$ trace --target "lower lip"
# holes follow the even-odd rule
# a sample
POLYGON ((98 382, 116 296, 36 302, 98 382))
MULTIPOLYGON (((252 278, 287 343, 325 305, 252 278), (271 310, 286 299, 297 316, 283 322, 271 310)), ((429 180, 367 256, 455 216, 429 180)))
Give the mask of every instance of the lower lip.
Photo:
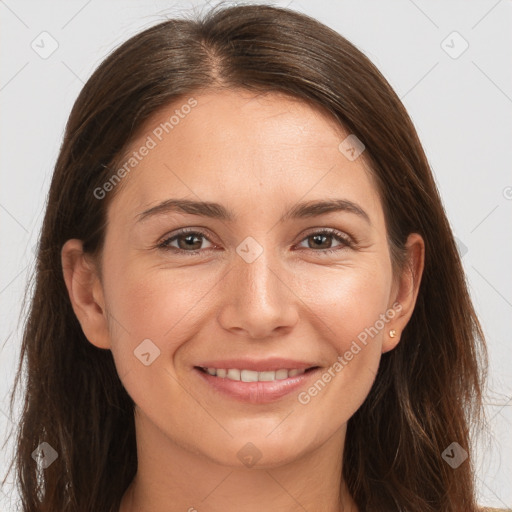
POLYGON ((243 402, 258 404, 270 403, 280 399, 291 393, 295 392, 306 384, 316 375, 320 368, 317 368, 296 376, 280 380, 270 381, 246 382, 239 381, 213 376, 194 367, 194 370, 206 383, 214 389, 230 397, 243 402))

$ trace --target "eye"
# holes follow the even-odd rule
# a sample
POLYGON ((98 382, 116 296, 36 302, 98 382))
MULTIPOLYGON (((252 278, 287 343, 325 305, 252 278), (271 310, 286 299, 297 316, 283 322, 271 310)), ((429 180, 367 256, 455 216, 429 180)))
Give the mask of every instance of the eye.
MULTIPOLYGON (((208 239, 205 234, 199 231, 195 231, 190 229, 183 229, 178 233, 162 241, 157 247, 167 250, 174 250, 178 252, 187 252, 192 254, 196 254, 198 253, 202 243, 201 239, 208 239), (179 246, 170 245, 176 241, 179 246)), ((211 247, 206 249, 210 249, 213 247, 213 243, 211 247)))
MULTIPOLYGON (((172 236, 163 240, 157 247, 166 250, 194 255, 200 253, 201 249, 210 250, 215 247, 210 241, 206 234, 200 231, 194 230, 189 228, 181 230, 172 236), (203 239, 208 241, 211 246, 206 248, 202 247, 203 239), (178 245, 171 245, 174 243, 178 245)), ((323 229, 311 233, 306 237, 302 239, 301 243, 311 240, 306 249, 310 249, 319 254, 326 254, 338 251, 348 247, 354 247, 350 237, 333 229, 323 229), (339 246, 333 249, 332 246, 332 238, 341 242, 339 246)))
POLYGON ((312 240, 312 244, 308 243, 308 249, 313 249, 317 248, 322 250, 313 250, 321 254, 332 253, 343 249, 347 247, 352 247, 352 243, 349 237, 335 230, 327 229, 313 232, 303 239, 301 243, 305 241, 312 240), (342 244, 336 248, 332 249, 332 239, 336 239, 342 244), (327 245, 330 247, 325 247, 327 245))

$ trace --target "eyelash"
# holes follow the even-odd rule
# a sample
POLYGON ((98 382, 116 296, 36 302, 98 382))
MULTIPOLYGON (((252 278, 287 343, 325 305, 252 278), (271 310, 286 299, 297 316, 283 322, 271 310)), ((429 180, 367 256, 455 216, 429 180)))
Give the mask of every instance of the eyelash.
MULTIPOLYGON (((301 248, 304 249, 311 250, 322 255, 331 254, 346 248, 351 248, 355 245, 349 237, 334 229, 323 228, 318 231, 311 232, 298 243, 301 243, 311 237, 317 235, 325 235, 333 237, 344 244, 344 246, 333 249, 316 250, 311 248, 301 248)), ((197 250, 189 251, 174 247, 170 247, 169 244, 184 235, 197 235, 211 242, 205 233, 196 230, 192 228, 184 228, 171 237, 165 239, 157 245, 157 248, 172 252, 190 255, 198 255, 202 250, 197 250)), ((210 250, 214 250, 214 248, 207 248, 206 251, 210 250)))

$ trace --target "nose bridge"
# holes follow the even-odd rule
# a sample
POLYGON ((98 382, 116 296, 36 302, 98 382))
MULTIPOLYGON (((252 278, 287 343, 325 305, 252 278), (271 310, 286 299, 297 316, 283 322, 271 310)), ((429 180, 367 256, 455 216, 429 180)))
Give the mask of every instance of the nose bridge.
POLYGON ((231 329, 243 330, 255 337, 269 337, 274 330, 292 325, 297 320, 293 303, 293 294, 286 284, 286 270, 279 258, 271 243, 272 235, 257 239, 248 237, 239 244, 233 267, 224 288, 224 307, 220 317, 224 328, 231 329))
MULTIPOLYGON (((252 237, 248 237, 240 243, 236 250, 238 257, 234 271, 237 290, 237 293, 246 294, 249 302, 260 306, 271 305, 277 298, 273 296, 280 293, 279 287, 284 285, 277 277, 276 273, 279 273, 282 266, 275 257, 270 246, 271 235, 264 237, 259 237, 259 241, 252 237)), ((243 296, 239 298, 243 301, 243 296)))

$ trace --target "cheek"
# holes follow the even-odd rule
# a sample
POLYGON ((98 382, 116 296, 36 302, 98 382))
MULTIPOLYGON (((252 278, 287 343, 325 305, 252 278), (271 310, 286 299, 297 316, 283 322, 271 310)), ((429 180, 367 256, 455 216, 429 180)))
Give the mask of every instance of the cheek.
POLYGON ((394 315, 387 310, 391 284, 391 270, 384 261, 358 267, 339 269, 331 273, 320 272, 309 276, 307 282, 308 296, 303 300, 308 306, 309 316, 307 321, 314 326, 315 337, 322 344, 323 354, 330 354, 326 367, 318 382, 299 399, 300 403, 305 404, 311 401, 315 403, 314 407, 326 407, 330 409, 336 403, 336 413, 330 412, 340 422, 345 421, 357 410, 366 397, 374 381, 378 368, 382 351, 382 342, 388 323, 394 315))
POLYGON ((186 280, 177 272, 161 269, 136 268, 132 266, 117 275, 112 272, 109 301, 112 306, 112 316, 110 323, 112 344, 111 349, 118 375, 128 393, 141 410, 152 418, 152 422, 157 423, 164 417, 166 422, 160 426, 173 432, 174 436, 186 438, 196 423, 201 421, 201 410, 190 405, 190 396, 178 382, 175 366, 176 357, 180 350, 186 349, 187 343, 200 329, 198 317, 204 296, 214 284, 204 280, 190 281, 190 276, 193 272, 188 271, 186 280), (181 419, 176 416, 176 410, 189 411, 189 415, 181 419))
POLYGON ((383 332, 382 326, 379 322, 380 315, 385 314, 389 296, 389 283, 385 275, 376 275, 368 271, 365 276, 356 275, 352 282, 347 283, 339 299, 338 306, 340 315, 339 324, 345 335, 340 337, 340 350, 349 350, 355 340, 363 343, 367 338, 368 331, 372 331, 372 337, 375 341, 376 349, 380 350, 380 342, 383 332), (377 331, 373 330, 377 324, 377 331))
MULTIPOLYGON (((302 276, 299 291, 301 299, 308 307, 310 321, 315 323, 325 339, 330 340, 331 345, 335 347, 339 353, 349 349, 352 341, 358 338, 364 338, 364 333, 379 321, 380 315, 385 314, 391 291, 391 268, 384 261, 373 261, 366 264, 346 266, 345 268, 318 269, 312 272, 308 272, 307 277, 302 276)), ((378 326, 382 332, 381 321, 378 326)))
MULTIPOLYGON (((116 268, 112 268, 110 273, 105 272, 105 287, 108 291, 106 298, 108 309, 111 317, 109 322, 112 340, 112 351, 117 362, 124 367, 136 365, 133 356, 144 339, 155 345, 154 352, 161 354, 166 361, 170 360, 181 345, 194 335, 200 328, 200 320, 204 315, 204 310, 215 295, 215 286, 219 279, 218 274, 206 268, 202 270, 181 269, 150 268, 140 265, 128 265, 124 267, 120 263, 116 268)), ((148 348, 152 346, 146 341, 148 348)))

